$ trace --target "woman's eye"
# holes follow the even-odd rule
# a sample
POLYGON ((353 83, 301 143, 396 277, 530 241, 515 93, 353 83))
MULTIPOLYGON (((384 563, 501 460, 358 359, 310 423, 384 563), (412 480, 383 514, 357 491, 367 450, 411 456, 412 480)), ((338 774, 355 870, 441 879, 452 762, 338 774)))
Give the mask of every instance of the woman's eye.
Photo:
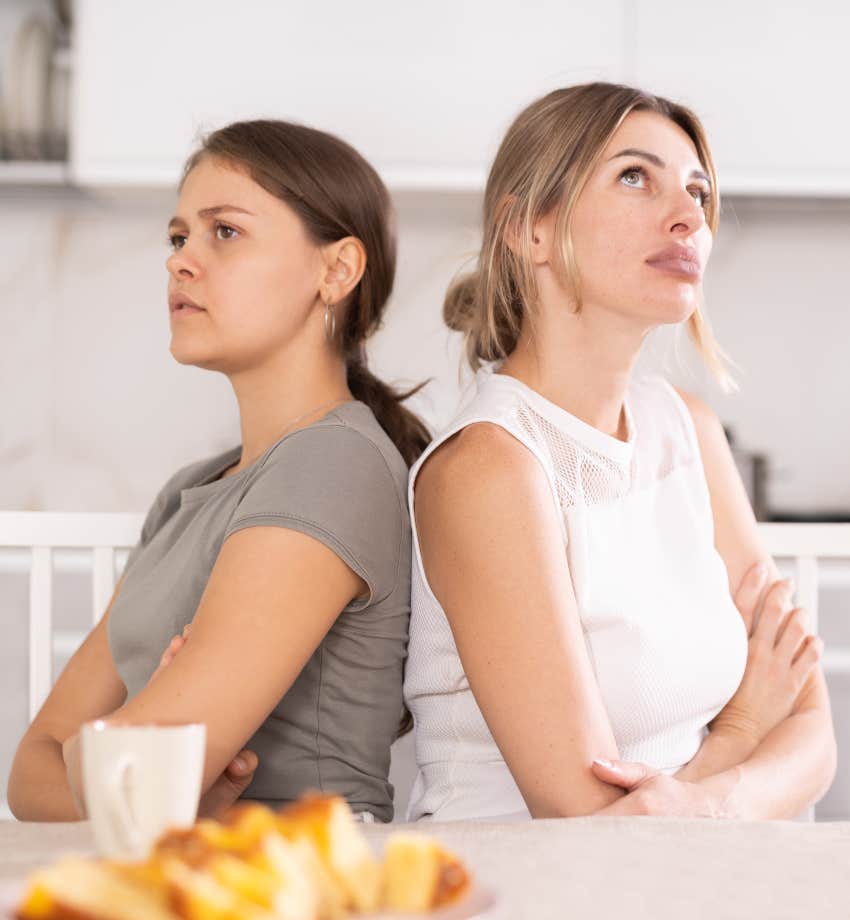
POLYGON ((705 208, 708 202, 711 193, 706 189, 700 187, 696 187, 690 190, 700 207, 705 208))
MULTIPOLYGON (((239 231, 225 224, 217 223, 215 226, 215 238, 220 241, 228 241, 233 239, 239 235, 239 231)), ((187 236, 180 234, 170 234, 168 237, 168 244, 174 250, 182 249, 186 242, 187 236)))
POLYGON ((234 238, 234 235, 238 234, 238 231, 227 225, 220 223, 216 225, 216 238, 222 240, 229 240, 234 238), (220 236, 221 232, 225 234, 224 237, 220 236))
POLYGON ((645 177, 645 172, 642 168, 634 167, 622 172, 619 177, 620 181, 624 184, 631 187, 640 187, 645 177))

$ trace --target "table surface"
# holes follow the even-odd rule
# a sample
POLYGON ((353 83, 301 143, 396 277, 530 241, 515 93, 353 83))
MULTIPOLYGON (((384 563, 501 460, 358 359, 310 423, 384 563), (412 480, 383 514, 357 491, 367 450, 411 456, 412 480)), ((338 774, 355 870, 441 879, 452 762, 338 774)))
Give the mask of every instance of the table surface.
MULTIPOLYGON (((814 918, 821 920, 850 916, 850 822, 822 823, 717 821, 646 817, 596 817, 503 823, 489 822, 420 823, 415 829, 438 837, 468 863, 479 885, 497 894, 498 908, 494 916, 506 920, 580 920, 643 920, 698 920, 814 918)), ((0 881, 21 879, 34 868, 69 852, 92 854, 93 844, 89 823, 37 824, 2 821, 0 825, 0 881)), ((377 853, 385 836, 404 825, 362 826, 377 853)))

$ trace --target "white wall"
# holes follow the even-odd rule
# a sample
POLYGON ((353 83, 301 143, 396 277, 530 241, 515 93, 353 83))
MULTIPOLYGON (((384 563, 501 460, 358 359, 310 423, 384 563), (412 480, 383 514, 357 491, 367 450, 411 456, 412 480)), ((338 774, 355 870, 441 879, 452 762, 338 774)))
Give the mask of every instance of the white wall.
MULTIPOLYGON (((165 226, 173 205, 172 197, 161 193, 102 200, 41 190, 40 194, 1 192, 0 224, 6 253, 0 265, 0 394, 0 509, 106 510, 143 509, 160 483, 178 465, 232 444, 237 435, 234 401, 225 378, 175 364, 168 352, 168 325, 165 302, 165 226)), ((777 467, 771 486, 772 504, 787 510, 850 508, 850 425, 850 206, 850 202, 735 200, 727 201, 706 284, 708 311, 720 340, 742 368, 740 394, 723 397, 691 359, 670 371, 677 382, 702 393, 736 429, 743 446, 768 452, 777 467)), ((458 337, 444 329, 440 316, 442 295, 451 276, 475 253, 479 202, 477 196, 412 194, 398 196, 400 255, 397 283, 385 324, 370 347, 373 367, 389 379, 410 382, 436 377, 414 404, 432 424, 447 420, 456 401, 460 347, 458 337)), ((663 332, 654 352, 672 355, 663 332)))

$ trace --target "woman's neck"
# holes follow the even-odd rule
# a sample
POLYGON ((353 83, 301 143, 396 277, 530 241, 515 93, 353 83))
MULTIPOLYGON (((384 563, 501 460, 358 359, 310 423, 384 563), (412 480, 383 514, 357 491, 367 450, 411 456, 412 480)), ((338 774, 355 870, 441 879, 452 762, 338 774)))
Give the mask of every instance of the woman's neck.
POLYGON ((524 323, 517 346, 503 363, 501 370, 517 378, 549 400, 603 433, 625 440, 627 436, 626 421, 622 410, 632 372, 648 329, 636 328, 634 324, 596 309, 584 309, 577 315, 565 307, 554 310, 540 310, 531 323, 524 323))
POLYGON ((229 376, 239 407, 242 453, 238 464, 228 471, 229 475, 251 464, 284 435, 313 423, 337 406, 354 399, 347 385, 345 364, 340 357, 330 355, 319 356, 312 354, 307 361, 291 355, 282 356, 274 362, 229 376))

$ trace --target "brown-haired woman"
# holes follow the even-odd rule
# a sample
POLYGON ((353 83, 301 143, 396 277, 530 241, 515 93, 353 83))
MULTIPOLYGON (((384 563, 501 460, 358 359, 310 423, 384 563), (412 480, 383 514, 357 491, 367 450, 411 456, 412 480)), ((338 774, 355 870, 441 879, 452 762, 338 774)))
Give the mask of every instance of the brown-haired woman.
POLYGON ((280 121, 261 120, 232 124, 209 135, 185 166, 176 214, 169 223, 168 294, 172 354, 178 361, 227 374, 238 400, 241 445, 176 472, 156 498, 108 611, 68 664, 19 746, 9 782, 9 806, 21 820, 66 820, 78 817, 79 779, 78 729, 87 720, 105 716, 126 723, 206 723, 207 747, 201 811, 211 814, 241 795, 276 805, 312 787, 345 796, 354 810, 390 821, 389 749, 403 712, 402 673, 409 615, 410 530, 405 497, 408 466, 428 442, 424 425, 400 404, 403 397, 374 377, 365 365, 364 342, 379 325, 393 283, 396 252, 391 202, 377 174, 353 148, 327 133, 280 121))
POLYGON ((716 177, 703 129, 689 109, 629 87, 596 82, 555 91, 530 105, 513 123, 499 149, 486 186, 483 243, 476 271, 456 282, 445 299, 445 321, 466 334, 469 360, 477 370, 477 393, 410 471, 409 503, 415 517, 411 627, 404 695, 415 718, 419 773, 408 814, 415 818, 629 814, 792 816, 821 797, 835 773, 835 746, 825 682, 817 664, 822 650, 764 548, 717 417, 699 400, 674 390, 662 377, 634 372, 643 341, 655 327, 686 322, 697 347, 722 382, 728 382, 723 359, 700 312, 702 275, 719 217, 716 177))

